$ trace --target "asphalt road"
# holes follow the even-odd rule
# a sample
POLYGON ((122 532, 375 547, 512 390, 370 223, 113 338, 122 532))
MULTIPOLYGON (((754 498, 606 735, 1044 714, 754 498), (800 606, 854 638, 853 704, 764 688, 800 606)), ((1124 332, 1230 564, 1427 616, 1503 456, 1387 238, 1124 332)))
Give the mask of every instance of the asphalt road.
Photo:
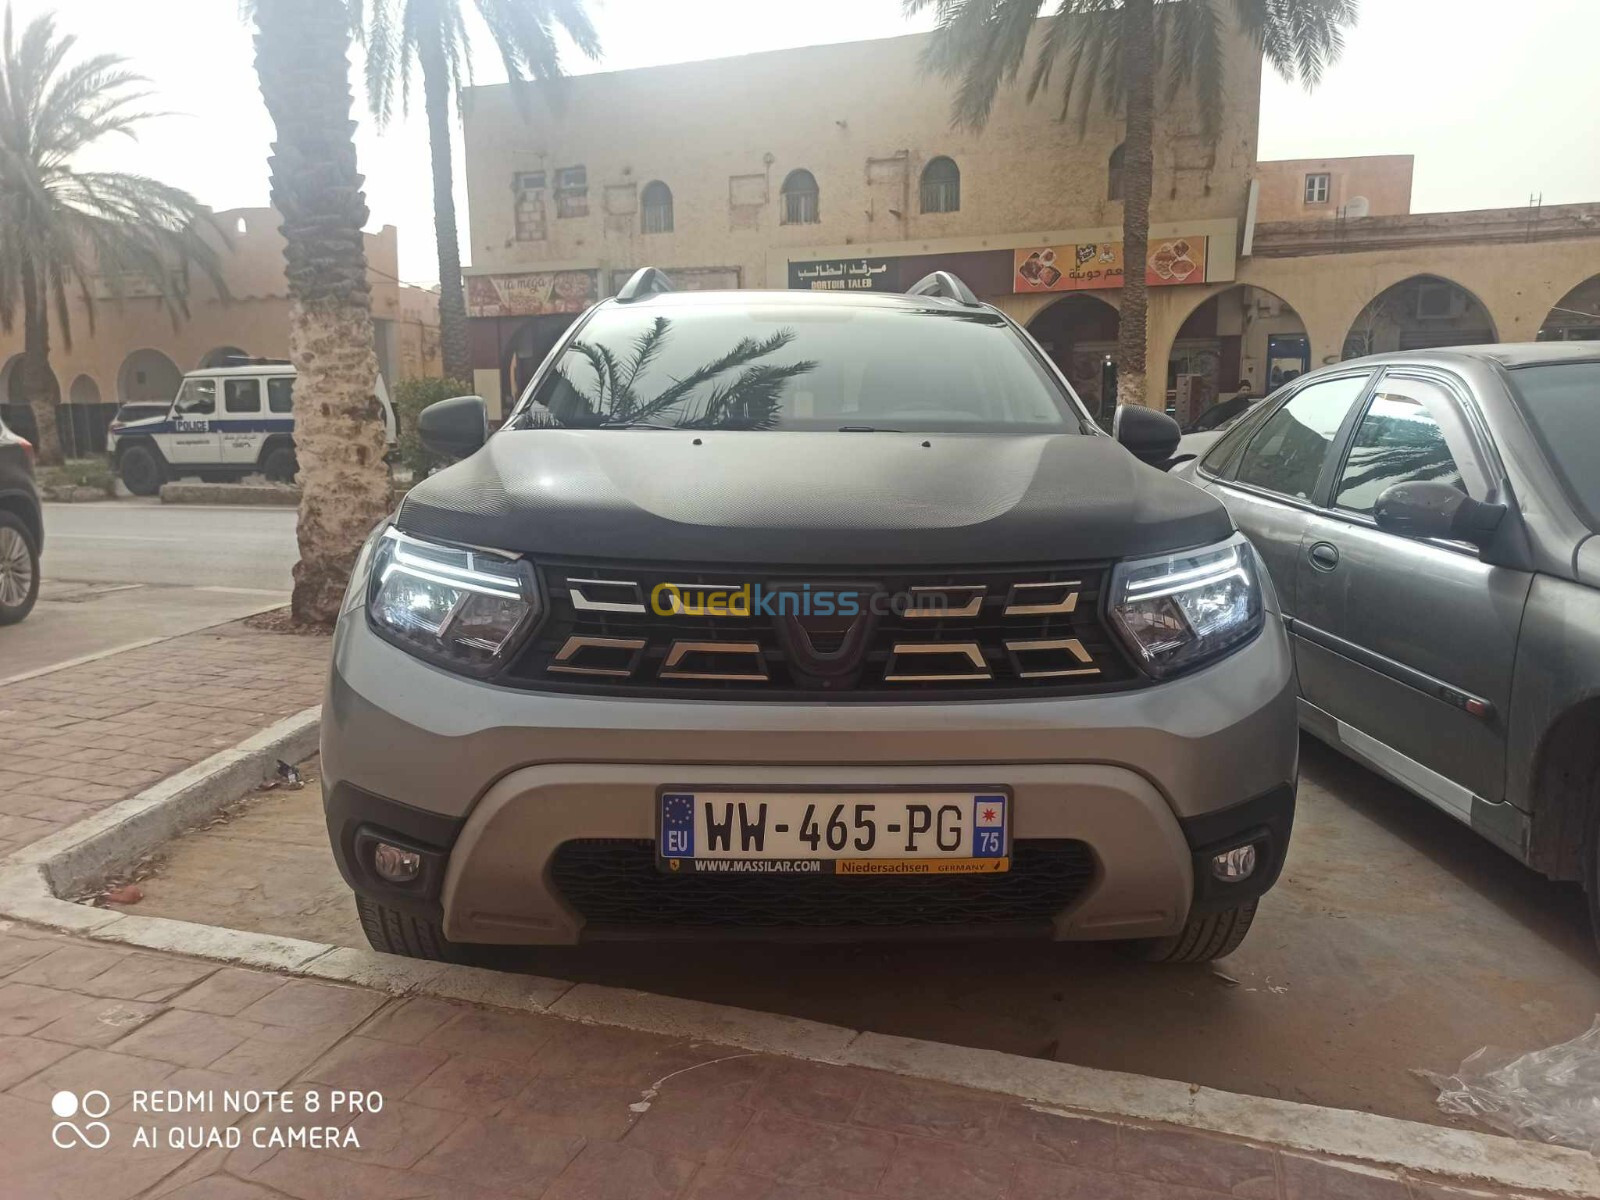
POLYGON ((0 628, 0 683, 90 656, 230 621, 287 603, 296 551, 294 510, 270 508, 165 506, 153 501, 124 500, 99 504, 45 504, 46 538, 40 599, 32 614, 19 625, 0 628))

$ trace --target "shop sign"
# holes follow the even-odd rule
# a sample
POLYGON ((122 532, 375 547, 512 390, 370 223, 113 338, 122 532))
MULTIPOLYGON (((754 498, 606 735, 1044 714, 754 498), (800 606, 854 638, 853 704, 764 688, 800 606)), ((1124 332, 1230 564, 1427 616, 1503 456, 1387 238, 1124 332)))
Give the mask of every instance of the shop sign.
MULTIPOLYGON (((1120 241, 1017 248, 1014 252, 1013 293, 1079 291, 1122 287, 1124 273, 1123 246, 1120 241)), ((1206 283, 1207 236, 1177 236, 1150 239, 1146 275, 1148 286, 1162 286, 1206 283)))
POLYGON ((468 317, 534 316, 552 314, 577 314, 598 300, 598 270, 563 270, 550 272, 466 276, 468 317))
POLYGON ((788 286, 792 289, 820 291, 900 291, 899 282, 894 260, 885 258, 789 262, 788 286))

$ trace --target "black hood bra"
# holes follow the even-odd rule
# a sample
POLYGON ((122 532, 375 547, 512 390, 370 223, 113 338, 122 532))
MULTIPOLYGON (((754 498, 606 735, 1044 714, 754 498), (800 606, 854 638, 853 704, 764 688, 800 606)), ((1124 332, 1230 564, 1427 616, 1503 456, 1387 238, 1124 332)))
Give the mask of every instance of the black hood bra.
POLYGON ((400 508, 398 527, 420 537, 551 557, 686 563, 819 566, 963 566, 1120 558, 1183 549, 1229 537, 1233 524, 1222 505, 1204 492, 1136 460, 1109 437, 1075 434, 1036 435, 543 429, 499 432, 477 454, 415 485, 400 508))

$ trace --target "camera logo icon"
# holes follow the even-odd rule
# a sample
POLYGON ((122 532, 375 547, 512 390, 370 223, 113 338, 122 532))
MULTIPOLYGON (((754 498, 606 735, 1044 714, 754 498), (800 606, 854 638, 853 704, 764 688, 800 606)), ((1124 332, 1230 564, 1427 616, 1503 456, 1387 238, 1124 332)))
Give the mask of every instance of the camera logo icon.
POLYGON ((52 1140, 58 1148, 72 1148, 80 1145, 92 1149, 103 1149, 110 1141, 110 1129, 102 1119, 111 1109, 110 1097, 101 1090, 89 1090, 80 1097, 69 1089, 55 1092, 51 1100, 51 1110, 59 1120, 52 1129, 52 1140), (70 1118, 81 1117, 88 1119, 79 1125, 70 1118))

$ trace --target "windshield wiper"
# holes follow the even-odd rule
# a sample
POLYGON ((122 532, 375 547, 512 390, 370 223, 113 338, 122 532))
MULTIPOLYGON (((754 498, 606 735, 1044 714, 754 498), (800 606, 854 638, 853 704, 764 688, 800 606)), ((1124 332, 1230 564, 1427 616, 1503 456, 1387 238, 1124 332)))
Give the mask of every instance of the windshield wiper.
POLYGON ((611 421, 607 420, 590 425, 578 425, 573 428, 594 428, 627 429, 641 428, 665 430, 674 430, 680 428, 677 424, 655 422, 644 420, 631 420, 611 421))
POLYGON ((865 433, 897 432, 904 432, 904 430, 892 428, 861 425, 849 425, 838 427, 837 432, 865 433))

